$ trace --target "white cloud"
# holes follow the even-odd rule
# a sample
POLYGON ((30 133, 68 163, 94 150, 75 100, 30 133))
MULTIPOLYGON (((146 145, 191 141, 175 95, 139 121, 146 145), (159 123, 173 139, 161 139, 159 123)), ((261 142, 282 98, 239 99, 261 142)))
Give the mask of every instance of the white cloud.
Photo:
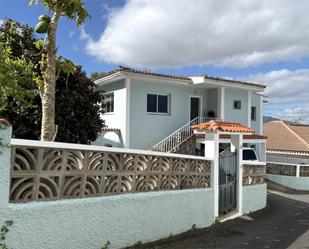
POLYGON ((76 31, 75 30, 71 30, 73 31, 70 31, 68 35, 69 37, 70 38, 71 38, 76 35, 76 31))
POLYGON ((123 7, 112 12, 107 18, 107 26, 99 39, 95 41, 88 37, 86 48, 88 53, 105 62, 147 67, 174 67, 188 65, 211 65, 235 67, 243 67, 284 60, 295 60, 309 56, 309 48, 308 44, 309 36, 309 21, 308 14, 309 0, 298 0, 297 2, 290 0, 240 0, 236 1, 228 0, 167 0, 128 0, 123 7))
POLYGON ((84 26, 81 26, 80 31, 80 37, 79 35, 80 40, 85 40, 91 42, 91 38, 90 36, 85 30, 84 26))
POLYGON ((259 82, 264 82, 267 84, 266 93, 269 97, 270 103, 277 104, 283 104, 304 103, 308 102, 309 98, 309 90, 308 86, 309 82, 309 69, 300 69, 292 71, 293 70, 282 69, 284 70, 280 70, 263 73, 259 73, 254 75, 250 75, 245 77, 248 81, 259 82))
POLYGON ((267 84, 266 93, 269 97, 269 103, 266 107, 270 110, 268 114, 274 115, 280 118, 288 120, 297 120, 299 119, 309 124, 309 86, 308 88, 309 80, 309 69, 300 69, 292 71, 292 70, 283 69, 283 70, 272 71, 265 73, 260 73, 253 75, 248 76, 243 78, 249 81, 258 82, 263 82, 267 84))
POLYGON ((278 111, 277 116, 281 118, 282 119, 297 122, 309 123, 309 110, 308 106, 306 107, 301 107, 289 108, 283 109, 278 111))

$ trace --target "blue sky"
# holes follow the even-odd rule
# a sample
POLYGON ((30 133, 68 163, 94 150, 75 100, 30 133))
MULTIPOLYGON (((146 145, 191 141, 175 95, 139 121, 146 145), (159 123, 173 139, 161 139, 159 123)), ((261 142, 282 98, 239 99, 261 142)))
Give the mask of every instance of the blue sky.
MULTIPOLYGON (((195 5, 189 0, 159 0, 155 1, 143 0, 84 0, 87 9, 91 16, 81 28, 77 28, 73 22, 64 18, 60 22, 58 33, 58 40, 59 54, 72 60, 77 64, 82 65, 85 71, 89 74, 96 71, 103 72, 111 70, 119 65, 125 65, 137 68, 146 68, 165 73, 192 75, 206 74, 212 76, 218 76, 244 79, 256 82, 266 82, 268 86, 269 103, 266 107, 266 114, 286 119, 309 122, 308 84, 309 80, 309 23, 306 12, 309 8, 308 0, 299 0, 297 5, 291 0, 258 0, 246 1, 240 0, 230 1, 216 0, 210 1, 196 0, 195 5)), ((27 0, 1 0, 0 20, 9 17, 23 23, 35 26, 39 15, 47 12, 41 5, 29 7, 27 0)))

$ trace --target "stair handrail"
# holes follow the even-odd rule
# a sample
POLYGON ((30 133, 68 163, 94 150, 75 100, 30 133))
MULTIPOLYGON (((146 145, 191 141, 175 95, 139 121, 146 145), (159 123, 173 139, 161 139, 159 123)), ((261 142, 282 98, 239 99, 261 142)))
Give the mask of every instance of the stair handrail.
POLYGON ((169 152, 180 145, 182 142, 186 140, 193 135, 193 131, 191 127, 193 125, 205 122, 211 118, 206 117, 202 117, 200 116, 193 119, 175 131, 152 147, 151 150, 169 152), (181 131, 186 132, 186 136, 182 137, 181 136, 181 131), (176 140, 178 135, 178 140, 176 144, 176 140), (170 147, 165 145, 170 144, 170 147), (174 141, 171 139, 175 138, 174 141), (169 148, 164 148, 167 147, 169 148))

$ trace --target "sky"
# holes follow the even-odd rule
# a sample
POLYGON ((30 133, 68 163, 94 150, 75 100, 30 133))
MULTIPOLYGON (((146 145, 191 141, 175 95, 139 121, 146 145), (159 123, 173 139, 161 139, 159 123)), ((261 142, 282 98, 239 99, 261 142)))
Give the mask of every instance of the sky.
MULTIPOLYGON (((265 107, 265 115, 273 116, 278 118, 309 123, 309 20, 308 16, 309 6, 309 0, 163 0, 84 0, 85 5, 91 16, 81 27, 76 27, 75 23, 65 18, 61 19, 57 35, 58 54, 72 60, 83 68, 89 76, 92 72, 106 72, 123 65, 139 69, 149 69, 163 73, 187 75, 202 75, 217 76, 268 84, 265 94, 269 96, 268 103, 265 107)), ((39 15, 49 13, 40 5, 29 6, 27 0, 1 0, 0 21, 7 17, 11 18, 34 27, 37 23, 39 15)))

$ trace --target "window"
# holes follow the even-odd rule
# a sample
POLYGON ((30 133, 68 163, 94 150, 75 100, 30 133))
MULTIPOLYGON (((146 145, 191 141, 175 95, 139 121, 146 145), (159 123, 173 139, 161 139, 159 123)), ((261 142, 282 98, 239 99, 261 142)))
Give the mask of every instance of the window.
POLYGON ((257 160, 257 157, 254 150, 252 149, 244 149, 243 152, 243 160, 250 160, 252 161, 257 160))
POLYGON ((147 94, 147 112, 150 113, 168 114, 169 112, 169 95, 153 94, 147 94))
POLYGON ((251 119, 252 121, 256 121, 256 107, 254 106, 255 107, 251 107, 251 119))
POLYGON ((114 92, 110 92, 112 93, 108 93, 104 94, 103 107, 103 113, 113 113, 114 111, 114 92))
POLYGON ((235 100, 233 104, 234 109, 241 109, 241 101, 239 100, 235 100))

